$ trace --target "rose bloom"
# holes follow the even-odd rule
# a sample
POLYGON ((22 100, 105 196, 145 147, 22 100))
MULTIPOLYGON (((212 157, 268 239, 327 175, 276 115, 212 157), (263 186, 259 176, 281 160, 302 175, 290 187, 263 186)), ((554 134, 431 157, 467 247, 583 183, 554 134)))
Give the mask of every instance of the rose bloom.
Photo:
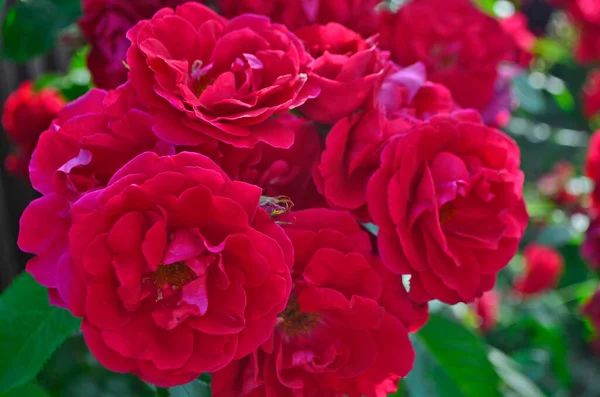
POLYGON ((378 244, 383 263, 394 273, 411 275, 411 298, 418 302, 438 299, 446 303, 470 302, 492 288, 499 270, 506 266, 516 252, 528 220, 522 193, 524 176, 520 169, 519 149, 515 142, 499 130, 484 126, 475 112, 461 111, 449 116, 437 116, 394 138, 383 150, 380 167, 369 180, 367 190, 368 210, 375 224, 379 226, 378 244))
POLYGON ((301 107, 301 111, 311 119, 323 123, 331 124, 356 112, 375 91, 376 87, 380 85, 391 65, 388 63, 389 53, 380 51, 372 40, 365 40, 357 33, 337 23, 331 23, 326 25, 315 25, 299 29, 295 33, 303 42, 307 50, 315 59, 314 68, 309 77, 320 87, 321 92, 318 98, 308 101, 301 107))
POLYGON ((529 66, 534 57, 533 52, 536 40, 536 36, 529 30, 527 16, 521 12, 517 12, 511 16, 500 20, 500 24, 507 34, 511 36, 514 42, 514 62, 525 68, 529 66))
POLYGON ((587 229, 585 238, 584 242, 581 246, 581 254, 583 258, 587 261, 591 270, 596 271, 600 270, 600 219, 597 215, 592 221, 587 229))
POLYGON ((288 223, 284 227, 294 246, 293 290, 285 310, 280 314, 272 338, 251 355, 233 363, 213 375, 212 388, 214 397, 263 396, 383 396, 396 391, 398 379, 406 375, 413 366, 414 354, 406 328, 416 321, 422 324, 426 318, 426 305, 418 308, 408 299, 400 279, 383 269, 377 257, 372 255, 369 237, 348 213, 322 209, 313 209, 288 214, 281 218, 288 223), (385 307, 384 300, 393 304, 392 311, 385 307), (389 287, 394 298, 384 297, 389 287), (387 277, 391 277, 393 286, 387 284, 387 277))
POLYGON ((146 150, 167 154, 174 150, 158 141, 152 133, 152 116, 137 108, 135 93, 128 84, 116 90, 108 92, 95 88, 79 99, 65 106, 58 114, 49 129, 42 134, 36 149, 32 156, 30 177, 32 184, 44 197, 32 203, 23 215, 22 222, 33 224, 37 223, 39 214, 45 214, 56 227, 40 230, 39 240, 35 244, 23 242, 23 250, 38 255, 27 263, 27 269, 40 284, 48 288, 51 303, 66 308, 66 290, 59 287, 69 255, 68 241, 65 237, 71 224, 71 203, 79 199, 82 194, 106 185, 115 172, 130 160, 146 150))
POLYGON ((500 295, 494 290, 490 290, 482 295, 480 298, 475 301, 474 308, 479 320, 479 329, 483 334, 487 333, 497 325, 500 305, 500 295))
POLYGON ((174 153, 173 148, 159 141, 152 132, 153 117, 138 106, 136 95, 130 84, 126 84, 111 92, 94 88, 82 97, 64 107, 47 131, 42 134, 31 161, 31 181, 34 188, 44 195, 56 193, 74 202, 83 193, 105 185, 117 170, 140 153, 151 151, 163 154, 174 153))
POLYGON ((293 144, 294 133, 277 116, 303 104, 306 100, 318 96, 319 88, 307 79, 313 60, 305 51, 300 40, 282 25, 272 24, 265 16, 243 15, 228 21, 203 5, 188 2, 174 10, 164 8, 150 20, 139 23, 126 34, 132 43, 127 56, 130 67, 130 78, 143 101, 151 107, 158 120, 154 132, 166 142, 179 145, 199 145, 212 138, 240 147, 253 147, 260 141, 272 146, 286 148, 293 144))
POLYGON ((515 52, 514 40, 501 26, 499 22, 479 11, 470 0, 416 0, 405 5, 396 13, 384 12, 380 30, 380 43, 382 48, 391 51, 392 59, 404 67, 420 61, 426 65, 428 78, 449 88, 459 105, 466 108, 484 109, 494 98, 494 89, 498 75, 498 66, 503 61, 513 59, 515 52))
MULTIPOLYGON (((97 359, 111 371, 131 372, 148 382, 164 387, 187 383, 205 372, 215 371, 236 358, 244 357, 268 339, 278 313, 284 310, 291 288, 290 270, 293 256, 292 246, 282 230, 259 206, 261 188, 241 182, 232 182, 218 166, 205 156, 189 153, 161 157, 149 151, 137 157, 119 170, 105 187, 83 195, 72 207, 72 225, 66 227, 70 254, 59 263, 58 288, 72 314, 83 318, 82 329, 87 344, 97 359)), ((45 237, 66 226, 56 220, 56 212, 42 212, 36 203, 46 200, 48 196, 33 202, 21 220, 20 247, 29 253, 47 243, 45 237)))
POLYGON ((598 49, 600 45, 600 4, 594 0, 571 0, 567 6, 567 12, 571 19, 579 30, 579 38, 575 52, 575 56, 578 61, 582 63, 591 63, 600 60, 600 52, 598 49))
POLYGON ((588 318, 594 328, 595 332, 589 341, 589 345, 596 355, 600 355, 600 337, 598 336, 598 332, 600 329, 600 290, 597 290, 591 298, 582 306, 581 310, 582 314, 588 318))
POLYGON ((591 71, 587 76, 585 84, 583 88, 582 93, 583 108, 584 114, 587 118, 591 118, 595 116, 600 110, 600 69, 596 69, 591 71))
POLYGON ((326 24, 330 22, 335 22, 346 26, 360 33, 364 37, 368 37, 376 33, 379 17, 375 7, 381 2, 378 0, 219 0, 220 8, 225 16, 230 17, 246 13, 251 13, 269 16, 275 22, 282 23, 292 30, 316 24, 326 24))
POLYGON ((164 7, 174 7, 184 3, 188 0, 130 0, 126 1, 114 0, 83 0, 82 5, 83 14, 78 23, 85 38, 91 45, 91 50, 88 56, 88 65, 95 85, 100 88, 109 89, 115 88, 127 80, 127 69, 125 65, 126 53, 130 43, 126 37, 126 32, 141 20, 151 18, 155 12, 164 7))
MULTIPOLYGON (((313 178, 313 169, 318 162, 323 149, 321 139, 315 126, 305 120, 288 114, 280 117, 293 131, 295 136, 293 145, 288 149, 275 148, 261 142, 253 149, 237 149, 251 152, 255 156, 259 157, 254 163, 239 171, 239 179, 263 188, 263 195, 272 197, 283 196, 288 197, 292 202, 295 208, 300 209, 319 207, 324 206, 325 202, 317 190, 313 178)), ((234 154, 224 155, 223 160, 239 157, 234 154)))
POLYGON ((525 269, 523 274, 514 282, 513 288, 519 295, 526 296, 538 294, 551 290, 557 285, 564 270, 564 261, 561 255, 553 248, 531 243, 523 251, 525 269))
POLYGON ((584 170, 586 175, 595 182, 595 187, 592 196, 592 201, 595 208, 598 209, 600 201, 600 131, 596 131, 592 136, 589 142, 587 156, 584 170))
POLYGON ((54 118, 66 102, 55 90, 47 88, 35 91, 33 83, 28 81, 21 84, 17 90, 11 93, 4 104, 2 116, 2 125, 8 137, 16 145, 16 152, 7 156, 5 160, 5 167, 12 175, 27 176, 30 159, 32 153, 42 132, 47 129, 54 118))
POLYGON ((407 130, 436 114, 451 112, 455 106, 450 94, 444 86, 426 82, 423 66, 418 64, 407 68, 398 70, 387 77, 379 91, 378 98, 379 105, 372 109, 360 112, 343 119, 336 123, 328 135, 326 141, 326 147, 319 164, 315 171, 315 182, 320 193, 324 195, 330 207, 351 210, 364 221, 370 221, 366 206, 366 192, 368 180, 379 167, 381 152, 390 138, 407 130))

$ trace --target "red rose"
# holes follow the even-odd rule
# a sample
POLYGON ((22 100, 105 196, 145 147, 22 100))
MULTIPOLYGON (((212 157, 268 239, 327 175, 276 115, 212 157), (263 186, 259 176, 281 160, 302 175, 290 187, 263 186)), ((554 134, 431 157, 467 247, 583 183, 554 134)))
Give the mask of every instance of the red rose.
POLYGON ((491 330, 496 327, 498 320, 500 305, 500 296, 496 291, 490 290, 482 295, 474 304, 474 308, 479 320, 479 330, 483 333, 487 333, 491 330))
POLYGON ((585 240, 581 247, 581 254, 583 258, 587 261, 591 270, 596 271, 600 270, 600 218, 596 217, 590 224, 586 232, 585 240))
POLYGON ((164 7, 174 7, 184 3, 189 0, 82 0, 83 14, 78 23, 83 34, 92 47, 88 57, 88 66, 92 74, 95 85, 101 88, 108 89, 115 88, 127 80, 127 70, 125 63, 126 53, 130 43, 125 36, 128 30, 141 20, 151 18, 155 12, 164 7))
POLYGON ((330 22, 336 22, 356 31, 366 37, 372 36, 376 32, 379 17, 375 7, 381 2, 378 0, 219 0, 219 4, 224 15, 230 17, 246 13, 251 13, 269 16, 275 22, 282 23, 292 30, 306 26, 317 24, 326 24, 330 22))
POLYGON ((399 64, 405 66, 421 61, 427 66, 427 77, 448 87, 459 105, 463 107, 481 109, 490 103, 494 95, 494 89, 498 75, 498 66, 502 61, 512 59, 515 50, 513 39, 502 29, 499 22, 478 10, 470 0, 416 0, 405 5, 396 13, 384 12, 380 30, 380 43, 382 48, 391 50, 392 58, 399 64))
POLYGON ((377 108, 361 112, 341 120, 333 127, 326 139, 326 148, 315 171, 315 182, 320 193, 324 195, 329 205, 335 208, 350 210, 367 222, 369 218, 366 207, 366 192, 368 180, 379 167, 381 151, 390 137, 402 133, 435 114, 450 112, 455 106, 448 91, 442 86, 426 82, 420 65, 414 65, 409 68, 403 69, 387 77, 377 97, 382 109, 377 108))
POLYGON ((368 210, 375 224, 379 226, 378 243, 383 262, 391 270, 399 274, 411 275, 411 298, 418 302, 438 299, 449 304, 472 301, 493 287, 497 272, 504 267, 514 255, 528 220, 522 195, 523 174, 519 169, 519 146, 502 132, 482 125, 475 113, 462 111, 452 116, 438 116, 393 139, 382 152, 381 166, 369 180, 367 191, 368 210))
POLYGON ((281 25, 271 24, 267 18, 253 15, 244 15, 228 21, 202 5, 188 2, 175 10, 165 9, 155 14, 152 20, 140 22, 127 33, 132 43, 127 58, 131 69, 130 78, 141 97, 157 115, 158 123, 153 129, 159 137, 170 143, 180 145, 199 145, 213 138, 238 147, 253 147, 260 141, 272 146, 285 148, 292 145, 294 134, 277 116, 303 104, 306 100, 319 94, 318 87, 307 81, 312 59, 305 51, 300 40, 281 25))
POLYGON ((525 68, 529 66, 532 60, 534 59, 533 52, 536 40, 536 36, 529 30, 527 16, 521 12, 517 12, 511 16, 500 20, 501 26, 514 41, 514 56, 513 60, 519 65, 525 68))
POLYGON ((82 97, 64 107, 50 128, 42 134, 31 161, 31 179, 33 187, 41 193, 46 195, 56 192, 72 201, 76 200, 84 192, 106 185, 115 172, 134 157, 146 151, 153 151, 163 154, 169 154, 174 151, 169 145, 159 142, 152 132, 153 117, 138 107, 135 92, 127 83, 111 93, 95 88, 82 97))
POLYGON ((564 261, 561 255, 555 249, 532 243, 527 246, 523 252, 525 269, 523 274, 514 282, 514 290, 521 295, 525 296, 539 294, 553 289, 557 284, 564 269, 564 261))
POLYGON ((600 50, 598 49, 600 45, 600 4, 594 0, 572 0, 567 6, 567 11, 571 19, 579 30, 579 40, 575 52, 575 56, 578 61, 582 63, 591 63, 600 60, 600 50))
POLYGON ((600 135, 600 131, 596 131, 592 136, 589 142, 587 156, 584 171, 585 169, 585 174, 595 182, 595 187, 592 196, 594 207, 598 210, 600 203, 600 135))
MULTIPOLYGON (((348 213, 319 209, 292 213, 282 217, 290 224, 284 227, 294 246, 295 256, 293 275, 294 287, 286 308, 279 316, 272 338, 254 353, 214 374, 212 386, 214 397, 261 396, 333 396, 342 395, 375 397, 395 392, 398 378, 407 374, 413 365, 414 354, 406 328, 416 310, 405 294, 394 297, 396 301, 404 301, 408 317, 397 317, 380 302, 386 287, 385 277, 398 278, 385 271, 376 257, 372 255, 369 237, 348 213)), ((426 312, 426 306, 418 310, 426 312)))
MULTIPOLYGON (((259 206, 260 188, 241 182, 232 182, 214 162, 202 155, 190 153, 161 157, 153 153, 144 153, 127 164, 116 173, 106 187, 86 194, 74 204, 68 243, 73 260, 58 277, 68 280, 68 306, 74 315, 83 317, 82 329, 87 343, 95 357, 108 368, 117 372, 133 372, 146 381, 165 387, 189 382, 204 372, 218 370, 235 358, 244 357, 268 339, 278 314, 284 309, 291 290, 290 268, 293 256, 292 246, 284 233, 259 206)), ((47 222, 55 213, 38 214, 37 224, 22 222, 20 241, 22 248, 44 243, 39 237, 55 224, 47 222)))
POLYGON ((599 334, 600 326, 600 290, 597 290, 594 294, 582 307, 582 314, 586 316, 589 320, 594 328, 594 332, 588 342, 591 348, 596 355, 600 355, 600 338, 599 334))
POLYGON ((204 144, 192 147, 188 146, 182 146, 176 147, 177 151, 188 151, 202 154, 210 158, 223 169, 231 179, 242 181, 256 185, 263 189, 263 195, 271 197, 285 196, 291 199, 295 208, 299 209, 324 206, 325 202, 314 185, 312 173, 314 167, 318 162, 323 147, 318 130, 312 123, 288 113, 280 116, 282 122, 294 132, 294 144, 288 149, 275 148, 264 143, 258 143, 253 149, 245 148, 237 148, 225 143, 211 140, 204 144))
MULTIPOLYGON (((254 184, 263 188, 263 195, 272 197, 285 196, 290 198, 295 208, 301 209, 322 206, 325 202, 318 192, 313 181, 313 169, 318 162, 322 151, 321 139, 315 126, 302 119, 289 115, 284 115, 280 117, 295 133, 294 144, 288 149, 278 149, 262 143, 258 144, 253 150, 245 149, 237 149, 253 152, 258 158, 255 163, 247 167, 244 171, 239 173, 239 180, 254 184)), ((224 155, 223 160, 233 157, 238 157, 234 155, 224 155)))
POLYGON ((389 67, 387 67, 389 55, 387 52, 381 52, 373 41, 364 40, 359 34, 336 23, 332 23, 325 25, 315 25, 298 29, 295 33, 303 42, 307 50, 316 60, 309 78, 320 87, 321 92, 318 98, 306 102, 301 109, 309 118, 322 123, 333 124, 343 118, 355 113, 380 84, 389 67))
POLYGON ((6 159, 5 164, 6 170, 15 175, 27 176, 30 159, 41 133, 46 130, 65 102, 53 89, 42 89, 34 92, 33 82, 26 82, 21 84, 17 90, 12 93, 5 102, 2 117, 2 125, 9 138, 16 146, 16 153, 9 155, 6 159))
POLYGON ((582 93, 583 108, 584 114, 587 118, 591 118, 595 116, 600 110, 600 69, 597 69, 590 72, 587 76, 585 84, 583 88, 582 93))

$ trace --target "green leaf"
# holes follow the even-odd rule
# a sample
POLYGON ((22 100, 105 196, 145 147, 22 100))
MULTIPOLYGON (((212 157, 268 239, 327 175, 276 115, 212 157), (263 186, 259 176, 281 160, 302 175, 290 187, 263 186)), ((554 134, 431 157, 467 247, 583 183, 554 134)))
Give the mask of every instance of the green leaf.
POLYGON ((20 387, 15 388, 8 391, 4 393, 0 393, 0 397, 48 397, 48 394, 40 386, 33 382, 20 387))
POLYGON ((570 49, 565 46, 557 41, 549 38, 538 38, 535 43, 533 49, 533 53, 551 62, 560 62, 565 60, 570 57, 570 49))
POLYGON ((489 358, 495 367, 498 374, 510 390, 516 393, 516 395, 523 397, 545 397, 544 393, 526 376, 522 372, 518 363, 499 350, 491 348, 489 354, 489 358))
POLYGON ((60 30, 75 22, 81 12, 80 0, 36 0, 25 2, 19 2, 8 10, 2 29, 3 43, 2 55, 18 62, 24 62, 38 55, 44 54, 52 49, 59 34, 60 30))
POLYGON ((496 0, 475 0, 475 3, 480 10, 491 16, 495 16, 494 5, 495 7, 496 0))
POLYGON ((169 389, 170 397, 211 397, 211 390, 210 385, 200 380, 196 380, 192 382, 185 385, 181 386, 174 387, 169 389))
POLYGON ((428 323, 413 337, 413 341, 417 355, 417 359, 413 370, 406 379, 406 384, 411 396, 419 397, 423 396, 434 397, 500 397, 500 379, 487 357, 487 351, 481 338, 463 326, 438 314, 432 314, 428 323))
POLYGON ((46 361, 64 340, 79 329, 80 320, 73 317, 66 311, 60 308, 49 306, 46 289, 35 282, 29 274, 25 273, 16 279, 10 287, 0 297, 0 351, 2 355, 0 362, 0 392, 25 384, 36 376, 46 361))

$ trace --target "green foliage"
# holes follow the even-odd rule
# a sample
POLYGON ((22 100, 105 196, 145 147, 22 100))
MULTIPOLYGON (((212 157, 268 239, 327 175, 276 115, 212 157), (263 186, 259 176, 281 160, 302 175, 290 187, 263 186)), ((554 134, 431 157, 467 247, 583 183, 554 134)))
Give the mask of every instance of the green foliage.
POLYGON ((446 397, 500 397, 500 380, 488 358, 486 348, 482 339, 463 326, 438 314, 432 314, 428 323, 412 338, 417 356, 415 367, 405 380, 406 387, 411 396, 446 397))
POLYGON ((69 101, 74 100, 83 95, 91 89, 91 75, 86 65, 86 58, 89 51, 89 47, 83 47, 74 54, 70 64, 68 73, 64 75, 53 73, 43 74, 36 79, 34 89, 38 90, 49 87, 52 87, 61 92, 64 98, 69 101))
POLYGON ((0 393, 15 387, 23 385, 33 379, 58 346, 69 336, 78 330, 80 321, 71 316, 67 311, 53 306, 49 306, 46 289, 35 282, 29 274, 24 273, 13 282, 12 286, 8 288, 0 298, 0 351, 2 355, 0 362, 0 393))
POLYGON ((528 378, 523 374, 519 364, 500 351, 492 348, 489 353, 489 358, 495 367, 496 371, 503 381, 504 382, 505 394, 509 391, 520 397, 543 397, 545 396, 541 390, 528 378))
POLYGON ((80 0, 37 0, 33 1, 21 1, 9 9, 6 15, 2 29, 3 43, 2 56, 18 62, 24 62, 38 55, 44 54, 52 49, 61 30, 74 23, 81 12, 80 0))
POLYGON ((0 397, 49 397, 45 390, 41 388, 38 384, 32 382, 16 388, 10 390, 4 393, 0 393, 0 397))

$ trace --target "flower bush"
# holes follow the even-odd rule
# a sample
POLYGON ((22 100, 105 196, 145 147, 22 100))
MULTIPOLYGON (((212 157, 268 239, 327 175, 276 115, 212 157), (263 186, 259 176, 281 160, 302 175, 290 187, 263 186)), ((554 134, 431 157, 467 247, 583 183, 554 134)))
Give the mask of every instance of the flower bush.
POLYGON ((261 397, 510 396, 572 395, 581 390, 600 390, 585 371, 600 351, 597 271, 600 264, 599 166, 600 106, 594 36, 600 28, 599 8, 588 1, 426 0, 398 1, 281 0, 157 1, 84 0, 79 4, 49 0, 45 3, 22 2, 10 8, 4 25, 4 55, 20 62, 50 49, 31 41, 22 30, 31 28, 62 45, 79 47, 67 75, 45 75, 24 83, 5 101, 2 124, 13 146, 4 165, 13 177, 27 177, 37 195, 21 213, 16 244, 27 256, 25 271, 0 298, 0 346, 7 351, 0 365, 0 394, 71 396, 77 395, 261 397))

